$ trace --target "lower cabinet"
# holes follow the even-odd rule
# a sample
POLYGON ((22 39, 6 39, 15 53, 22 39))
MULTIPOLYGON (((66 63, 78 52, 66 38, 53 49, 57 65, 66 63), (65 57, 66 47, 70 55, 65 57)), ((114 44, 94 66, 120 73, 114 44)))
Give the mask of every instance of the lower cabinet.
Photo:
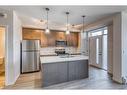
POLYGON ((68 66, 69 64, 68 68, 69 66, 68 74, 69 72, 68 76, 68 79, 69 81, 73 80, 82 79, 88 77, 88 62, 86 59, 85 61, 83 60, 79 61, 75 61, 69 62, 68 66))
POLYGON ((43 70, 42 74, 42 78, 43 86, 48 86, 54 84, 65 82, 67 81, 67 63, 63 62, 65 63, 53 63, 43 64, 42 70, 43 68, 42 72, 43 70))
POLYGON ((74 80, 86 78, 88 77, 88 60, 81 60, 79 61, 66 62, 56 63, 50 63, 42 64, 42 82, 43 84, 41 85, 46 86, 47 86, 60 83, 74 80))

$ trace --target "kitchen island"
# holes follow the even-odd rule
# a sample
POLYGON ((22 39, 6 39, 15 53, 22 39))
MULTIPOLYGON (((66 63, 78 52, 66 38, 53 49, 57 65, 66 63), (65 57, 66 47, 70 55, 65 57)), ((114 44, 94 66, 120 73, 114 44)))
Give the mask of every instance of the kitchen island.
POLYGON ((41 64, 42 78, 42 84, 43 88, 45 86, 49 86, 51 85, 60 83, 69 81, 81 79, 89 77, 88 76, 88 56, 80 55, 70 55, 68 56, 52 56, 40 57, 41 64))

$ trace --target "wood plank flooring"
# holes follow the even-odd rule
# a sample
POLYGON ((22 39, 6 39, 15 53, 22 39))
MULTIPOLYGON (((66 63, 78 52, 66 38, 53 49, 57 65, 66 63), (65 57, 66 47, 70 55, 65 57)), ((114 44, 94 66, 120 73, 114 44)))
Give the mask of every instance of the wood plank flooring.
POLYGON ((37 72, 33 73, 21 74, 20 76, 14 85, 11 85, 4 88, 5 89, 37 89, 42 88, 41 85, 41 77, 40 73, 42 72, 37 72))
POLYGON ((81 90, 89 89, 93 90, 94 89, 127 89, 127 85, 122 85, 112 81, 110 76, 108 75, 106 71, 99 69, 98 69, 94 67, 90 67, 89 70, 89 78, 84 79, 80 80, 77 80, 63 83, 50 86, 46 87, 42 87, 41 84, 42 84, 41 81, 42 80, 41 77, 41 72, 32 73, 28 74, 22 74, 14 85, 5 87, 5 89, 45 89, 43 90, 50 89, 68 89, 66 90, 71 89, 83 89, 81 90))

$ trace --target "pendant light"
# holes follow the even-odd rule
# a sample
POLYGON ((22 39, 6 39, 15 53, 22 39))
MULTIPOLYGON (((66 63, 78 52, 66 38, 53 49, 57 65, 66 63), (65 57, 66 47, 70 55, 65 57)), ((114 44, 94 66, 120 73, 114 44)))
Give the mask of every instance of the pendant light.
POLYGON ((47 26, 45 30, 45 33, 48 34, 50 33, 49 27, 48 23, 49 24, 48 20, 48 16, 49 8, 45 8, 45 9, 47 12, 47 26))
POLYGON ((85 15, 82 16, 83 20, 83 33, 84 31, 84 21, 85 15))
POLYGON ((68 18, 69 12, 66 12, 67 17, 67 28, 66 33, 67 35, 70 34, 69 27, 68 26, 69 26, 68 22, 68 18))

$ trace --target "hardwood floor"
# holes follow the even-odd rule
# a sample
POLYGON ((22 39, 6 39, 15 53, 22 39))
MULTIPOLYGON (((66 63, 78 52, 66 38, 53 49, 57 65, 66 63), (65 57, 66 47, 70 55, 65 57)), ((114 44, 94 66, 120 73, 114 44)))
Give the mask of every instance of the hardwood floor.
POLYGON ((80 80, 77 80, 63 83, 50 86, 46 87, 42 87, 41 84, 42 84, 41 81, 41 76, 40 72, 33 73, 27 74, 22 74, 14 85, 6 87, 4 88, 7 89, 81 89, 83 90, 88 89, 92 89, 90 90, 95 89, 127 89, 127 86, 126 85, 122 85, 112 81, 110 76, 108 75, 106 71, 99 69, 98 69, 94 67, 90 67, 89 70, 89 78, 84 79, 80 80))
POLYGON ((14 85, 11 85, 4 88, 5 89, 37 89, 42 88, 41 85, 41 77, 40 72, 37 72, 33 73, 21 74, 20 76, 14 85))

